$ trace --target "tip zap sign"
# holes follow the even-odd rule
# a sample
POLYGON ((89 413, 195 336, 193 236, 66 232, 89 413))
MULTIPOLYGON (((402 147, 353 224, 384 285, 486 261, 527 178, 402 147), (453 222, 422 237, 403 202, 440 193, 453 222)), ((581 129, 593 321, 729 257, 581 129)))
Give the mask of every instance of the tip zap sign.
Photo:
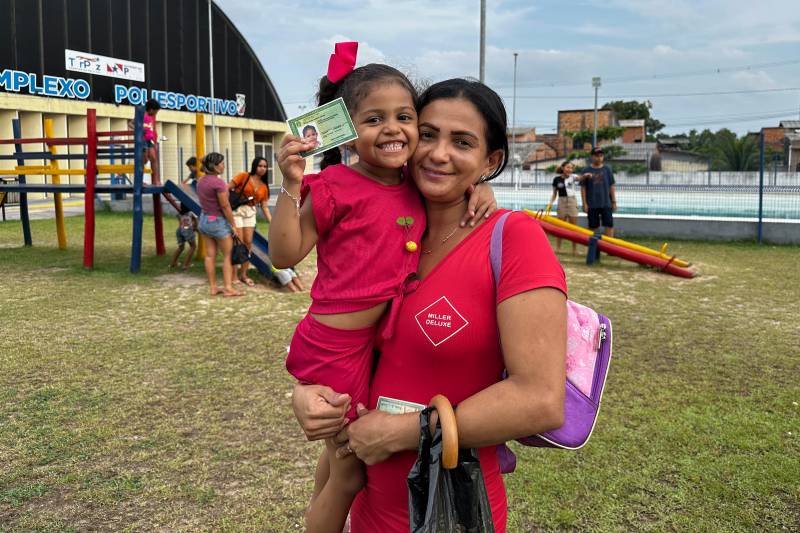
POLYGON ((144 64, 90 53, 65 49, 65 66, 67 70, 89 74, 142 82, 145 81, 145 71, 144 64))

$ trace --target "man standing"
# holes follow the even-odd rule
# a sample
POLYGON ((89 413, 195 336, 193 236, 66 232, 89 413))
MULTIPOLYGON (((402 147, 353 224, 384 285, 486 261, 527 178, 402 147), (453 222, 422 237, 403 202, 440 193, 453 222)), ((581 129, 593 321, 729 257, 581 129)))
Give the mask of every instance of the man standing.
POLYGON ((616 201, 615 182, 612 170, 604 162, 604 151, 596 146, 591 152, 591 165, 583 169, 582 174, 581 193, 583 209, 588 216, 589 229, 595 230, 600 227, 601 221, 607 235, 612 238, 614 234, 612 212, 617 209, 616 201))

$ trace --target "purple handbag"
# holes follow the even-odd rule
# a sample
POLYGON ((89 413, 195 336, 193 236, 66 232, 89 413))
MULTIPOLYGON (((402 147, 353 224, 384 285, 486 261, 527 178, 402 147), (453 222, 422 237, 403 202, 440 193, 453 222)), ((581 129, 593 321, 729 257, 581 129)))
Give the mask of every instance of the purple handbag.
MULTIPOLYGON (((585 445, 592 433, 598 415, 612 351, 611 324, 608 318, 587 307, 567 300, 567 321, 566 390, 564 408, 564 424, 559 428, 540 434, 518 439, 521 444, 529 446, 561 448, 575 450, 585 445)), ((490 247, 490 260, 496 288, 501 274, 503 227, 510 212, 502 215, 493 228, 490 247)), ((498 446, 498 457, 502 473, 512 472, 516 465, 516 458, 511 450, 504 444, 498 446)))

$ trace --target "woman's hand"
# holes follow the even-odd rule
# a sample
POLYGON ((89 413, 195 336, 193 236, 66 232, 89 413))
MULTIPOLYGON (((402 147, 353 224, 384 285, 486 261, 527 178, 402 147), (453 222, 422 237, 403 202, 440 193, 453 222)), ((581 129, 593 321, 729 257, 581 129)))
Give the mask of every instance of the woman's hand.
POLYGON ((405 450, 413 450, 417 448, 419 440, 419 413, 397 414, 389 414, 379 410, 369 410, 359 404, 357 411, 359 418, 349 424, 334 441, 344 445, 337 450, 337 456, 342 457, 354 452, 358 458, 368 465, 377 464, 387 459, 394 453, 405 450))
POLYGON ((350 407, 351 397, 346 394, 340 394, 325 386, 319 385, 309 385, 295 384, 292 396, 292 405, 294 413, 306 436, 309 441, 331 438, 337 435, 346 424, 345 415, 350 407))
POLYGON ((305 142, 302 138, 292 135, 286 135, 281 143, 278 153, 277 161, 285 180, 289 180, 297 183, 301 182, 304 174, 305 166, 305 158, 300 155, 300 153, 314 148, 312 143, 305 142))
POLYGON ((468 224, 473 227, 482 217, 487 218, 498 209, 495 196, 492 188, 486 183, 480 183, 476 186, 472 185, 467 189, 466 193, 469 197, 467 211, 460 221, 460 226, 464 227, 468 224))

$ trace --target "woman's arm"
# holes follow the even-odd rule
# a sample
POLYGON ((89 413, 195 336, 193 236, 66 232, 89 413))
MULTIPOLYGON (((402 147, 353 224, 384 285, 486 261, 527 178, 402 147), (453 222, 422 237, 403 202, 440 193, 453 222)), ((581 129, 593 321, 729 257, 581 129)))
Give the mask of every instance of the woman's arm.
POLYGON ((226 188, 226 191, 217 192, 217 196, 220 207, 226 219, 229 223, 233 231, 236 226, 232 210, 230 206, 228 193, 226 188))
POLYGON ((296 265, 307 255, 317 242, 318 236, 312 209, 312 198, 310 193, 301 208, 299 205, 300 192, 305 166, 305 160, 299 153, 308 149, 309 145, 296 136, 286 135, 281 144, 278 156, 278 162, 283 174, 282 189, 277 198, 275 211, 272 217, 269 231, 270 251, 270 259, 276 268, 286 268, 296 265))
MULTIPOLYGON (((566 340, 566 297, 561 291, 551 288, 540 288, 521 293, 504 300, 498 307, 498 321, 505 362, 509 377, 477 393, 459 404, 456 411, 460 447, 468 448, 488 446, 539 433, 562 426, 563 420, 566 340)), ((360 418, 347 426, 346 431, 350 447, 366 464, 375 464, 400 451, 417 449, 419 439, 419 418, 417 414, 391 415, 378 411, 365 411, 359 408, 360 418)))
POLYGON ((272 216, 270 210, 269 211, 268 201, 266 198, 261 204, 261 208, 267 222, 271 224, 272 220, 272 216))

